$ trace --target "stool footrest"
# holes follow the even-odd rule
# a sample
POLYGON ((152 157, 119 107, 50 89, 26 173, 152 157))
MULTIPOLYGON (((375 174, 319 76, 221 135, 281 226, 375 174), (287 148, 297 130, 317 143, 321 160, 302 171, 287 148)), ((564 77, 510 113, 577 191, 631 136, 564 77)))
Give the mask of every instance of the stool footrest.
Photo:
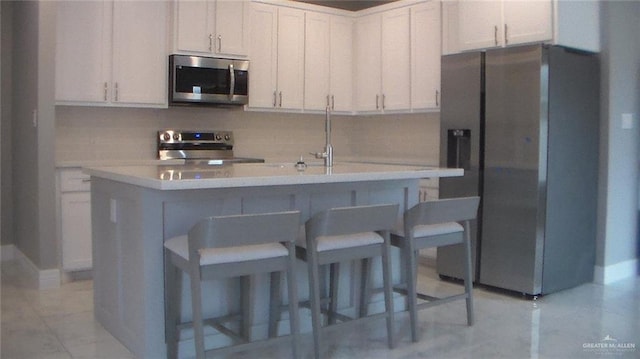
MULTIPOLYGON (((327 315, 330 319, 332 317, 342 322, 345 322, 357 319, 360 319, 358 318, 350 317, 346 315, 337 312, 333 312, 325 308, 321 308, 321 314, 327 315)), ((304 301, 299 303, 299 307, 302 308, 311 309, 310 306, 310 301, 304 301)), ((325 299, 321 299, 321 303, 324 304, 330 301, 330 299, 328 298, 323 298, 325 299)))
POLYGON ((289 335, 280 336, 271 338, 248 342, 240 344, 205 350, 205 356, 208 357, 215 355, 223 356, 229 354, 240 351, 250 350, 255 349, 260 347, 264 347, 265 343, 268 342, 270 346, 271 344, 275 345, 283 341, 291 342, 291 336, 289 335))
POLYGON ((454 295, 446 297, 440 298, 433 297, 429 296, 426 296, 422 294, 418 294, 418 297, 422 299, 421 297, 425 297, 432 298, 429 301, 417 304, 418 309, 422 309, 432 307, 438 305, 443 304, 454 301, 468 298, 470 296, 466 293, 461 293, 463 294, 454 295))

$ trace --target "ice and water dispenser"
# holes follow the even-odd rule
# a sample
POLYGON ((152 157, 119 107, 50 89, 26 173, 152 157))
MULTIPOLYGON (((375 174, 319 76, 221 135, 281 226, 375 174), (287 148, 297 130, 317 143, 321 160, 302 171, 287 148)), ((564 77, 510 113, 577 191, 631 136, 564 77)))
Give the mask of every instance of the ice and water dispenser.
POLYGON ((447 129, 447 168, 461 168, 466 171, 471 169, 471 129, 447 129))

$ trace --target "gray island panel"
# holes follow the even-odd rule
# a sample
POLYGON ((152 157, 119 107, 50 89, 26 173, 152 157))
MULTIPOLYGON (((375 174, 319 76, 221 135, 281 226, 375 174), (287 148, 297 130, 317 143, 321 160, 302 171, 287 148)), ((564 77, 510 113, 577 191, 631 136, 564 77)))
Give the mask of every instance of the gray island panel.
MULTIPOLYGON (((198 168, 190 166, 167 166, 109 167, 85 169, 92 177, 92 209, 94 276, 94 311, 99 322, 139 358, 165 358, 164 328, 163 241, 184 233, 199 219, 211 215, 253 213, 286 210, 301 210, 301 223, 317 212, 331 207, 385 203, 400 203, 399 222, 403 212, 418 202, 418 181, 422 177, 456 176, 462 174, 462 170, 430 169, 408 166, 338 165, 329 172, 323 167, 311 167, 303 174, 275 164, 227 166, 225 177, 219 177, 221 168, 198 168)), ((205 315, 220 315, 238 310, 238 286, 228 281, 207 283, 203 290, 208 296, 205 315)), ((268 288, 268 275, 256 277, 255 298, 265 298, 254 305, 256 316, 252 329, 257 339, 266 335, 268 288)), ((355 309, 358 293, 354 290, 341 293, 339 307, 348 312, 355 309)), ((345 274, 341 279, 341 288, 358 288, 349 282, 358 276, 359 267, 345 263, 345 274)), ((305 265, 300 261, 298 268, 300 299, 305 300, 308 296, 305 265)), ((183 319, 190 319, 188 285, 184 282, 183 319)), ((181 356, 191 355, 193 346, 189 339, 180 345, 181 356)), ((394 279, 399 280, 399 253, 393 253, 394 279)), ((209 334, 207 341, 214 344, 224 344, 223 336, 209 334)), ((301 309, 301 321, 309 321, 308 313, 301 309)))

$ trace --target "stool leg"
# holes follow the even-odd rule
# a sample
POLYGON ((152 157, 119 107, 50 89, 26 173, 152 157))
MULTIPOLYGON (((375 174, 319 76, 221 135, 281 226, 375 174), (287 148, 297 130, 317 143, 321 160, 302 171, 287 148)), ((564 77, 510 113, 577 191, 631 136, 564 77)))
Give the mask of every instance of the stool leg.
POLYGON ((369 284, 371 268, 371 258, 363 258, 361 261, 361 277, 360 296, 360 300, 359 317, 364 317, 368 315, 368 307, 370 300, 369 288, 369 284))
POLYGON ((318 260, 316 251, 311 250, 307 250, 307 260, 309 276, 309 291, 312 322, 312 326, 314 346, 314 355, 316 359, 320 359, 321 337, 321 317, 319 285, 318 260))
POLYGON ((382 255, 383 275, 384 287, 385 305, 387 313, 387 325, 388 345, 392 350, 395 346, 394 314, 393 295, 391 272, 390 253, 390 236, 388 231, 384 231, 384 242, 382 248, 382 255))
POLYGON ((329 325, 336 324, 336 318, 338 295, 339 279, 340 263, 332 263, 330 266, 330 279, 329 292, 330 302, 328 314, 329 325))
POLYGON ((407 297, 409 309, 411 332, 413 342, 418 342, 417 317, 417 285, 416 250, 415 250, 412 242, 414 238, 406 238, 407 241, 404 247, 405 251, 406 264, 405 264, 407 279, 407 297))
POLYGON ((269 338, 273 338, 277 336, 278 324, 281 318, 280 307, 282 302, 281 297, 281 273, 276 271, 271 273, 270 278, 270 306, 269 323, 269 327, 268 332, 269 338))
POLYGON ((473 325, 474 321, 473 296, 473 284, 472 271, 471 248, 470 232, 469 225, 469 221, 465 221, 465 264, 465 277, 464 282, 466 295, 467 319, 469 326, 473 325))
POLYGON ((180 319, 179 307, 180 303, 179 299, 181 296, 181 286, 178 281, 181 280, 182 272, 177 269, 171 262, 171 254, 167 251, 165 251, 165 335, 165 339, 167 350, 167 358, 177 358, 178 354, 178 347, 179 335, 177 325, 180 319))
POLYGON ((293 357, 297 359, 300 357, 299 339, 299 316, 298 299, 297 280, 294 269, 295 263, 295 255, 294 244, 288 244, 290 253, 287 271, 287 283, 289 299, 289 311, 290 333, 292 341, 292 347, 293 357))
POLYGON ((201 291, 200 272, 199 268, 191 268, 190 279, 193 318, 192 318, 194 334, 196 357, 198 359, 204 359, 205 357, 204 343, 203 320, 201 291))
POLYGON ((242 276, 240 280, 241 280, 241 287, 242 295, 241 293, 242 303, 242 322, 241 331, 242 335, 247 341, 251 341, 253 318, 253 308, 252 303, 254 302, 253 277, 251 276, 242 276))

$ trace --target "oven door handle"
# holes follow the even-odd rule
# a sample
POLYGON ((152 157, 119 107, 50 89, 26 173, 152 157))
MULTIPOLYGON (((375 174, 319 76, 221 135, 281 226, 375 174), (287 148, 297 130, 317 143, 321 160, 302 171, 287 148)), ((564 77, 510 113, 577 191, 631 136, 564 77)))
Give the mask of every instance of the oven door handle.
POLYGON ((234 66, 233 64, 229 64, 230 81, 229 100, 233 100, 233 98, 235 91, 235 75, 234 66))

